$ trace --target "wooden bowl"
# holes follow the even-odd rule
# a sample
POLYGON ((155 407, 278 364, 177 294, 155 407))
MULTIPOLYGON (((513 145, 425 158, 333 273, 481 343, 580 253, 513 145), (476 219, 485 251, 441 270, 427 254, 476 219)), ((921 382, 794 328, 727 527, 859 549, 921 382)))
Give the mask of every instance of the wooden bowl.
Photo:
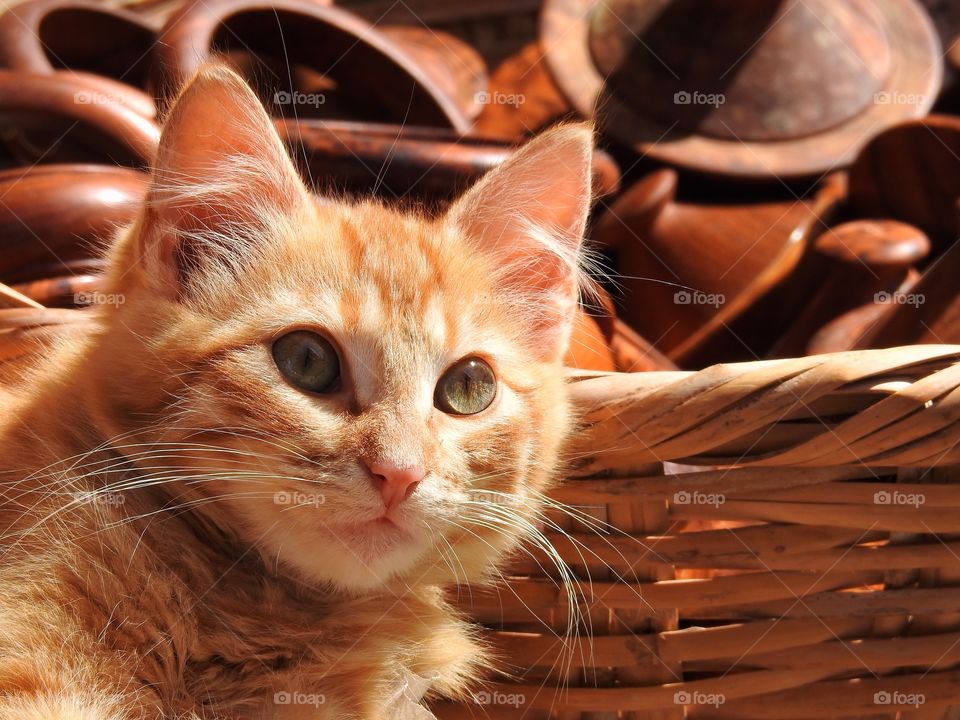
POLYGON ((141 113, 144 95, 133 88, 106 78, 76 72, 60 71, 44 74, 0 70, 0 126, 9 149, 22 162, 109 162, 123 165, 144 166, 151 162, 160 136, 159 126, 141 113))
POLYGON ((463 110, 460 81, 445 72, 442 80, 424 64, 425 48, 421 42, 411 53, 389 35, 342 8, 304 0, 211 0, 185 4, 171 15, 161 31, 154 58, 155 80, 162 97, 169 100, 181 85, 215 50, 229 60, 239 54, 239 70, 273 102, 273 112, 293 117, 314 114, 363 120, 394 121, 448 128, 464 133, 472 123, 472 114, 463 110))
POLYGON ((465 117, 474 121, 487 105, 484 101, 484 93, 488 90, 489 78, 486 63, 478 52, 471 46, 450 33, 424 26, 382 26, 378 25, 380 31, 394 42, 424 70, 429 74, 434 85, 442 94, 453 99, 465 117))
POLYGON ((66 275, 87 275, 102 268, 102 264, 98 259, 104 244, 117 229, 133 220, 143 198, 148 180, 146 174, 130 169, 97 165, 42 165, 26 169, 0 171, 0 235, 3 239, 4 252, 0 254, 0 280, 11 284, 66 275))
MULTIPOLYGON (((451 200, 489 170, 503 162, 515 150, 515 143, 472 136, 461 137, 454 132, 431 128, 345 121, 277 120, 275 125, 294 156, 303 161, 306 179, 318 193, 331 189, 362 193, 377 192, 392 200, 401 199, 432 204, 451 200)), ((616 163, 605 153, 599 150, 594 153, 594 191, 598 198, 619 190, 620 173, 616 163)))
MULTIPOLYGON (((0 17, 0 67, 40 74, 66 69, 82 71, 146 90, 152 49, 155 39, 155 28, 139 14, 92 0, 27 0, 7 9, 0 17)), ((152 99, 147 115, 154 116, 152 99)))
POLYGON ((804 0, 755 0, 738 4, 720 0, 546 0, 541 18, 541 45, 558 86, 584 117, 594 117, 613 137, 660 161, 712 174, 761 179, 818 175, 852 161, 860 144, 872 133, 901 120, 924 115, 936 99, 942 79, 941 46, 929 18, 913 0, 804 0))

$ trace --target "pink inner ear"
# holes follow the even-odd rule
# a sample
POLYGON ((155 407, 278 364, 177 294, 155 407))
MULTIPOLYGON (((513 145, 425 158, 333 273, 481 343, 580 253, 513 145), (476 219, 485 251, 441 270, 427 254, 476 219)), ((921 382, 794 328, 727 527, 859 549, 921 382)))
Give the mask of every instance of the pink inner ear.
POLYGON ((501 273, 499 281, 506 291, 524 295, 530 323, 540 336, 540 346, 549 356, 557 356, 565 351, 577 302, 580 274, 578 258, 590 203, 590 167, 593 135, 587 125, 566 125, 547 132, 521 148, 505 163, 491 172, 454 205, 450 212, 451 221, 484 251, 490 253, 501 273))
POLYGON ((271 218, 309 203, 307 193, 260 101, 240 77, 224 67, 206 66, 188 84, 171 109, 162 135, 148 203, 144 236, 161 245, 143 256, 156 257, 162 265, 155 273, 182 284, 193 272, 232 259, 231 253, 239 254, 267 236, 271 218))
MULTIPOLYGON (((170 187, 182 190, 179 207, 185 206, 184 200, 189 201, 191 188, 206 195, 221 195, 226 202, 234 194, 279 205, 298 201, 303 191, 302 184, 272 123, 256 96, 239 76, 224 67, 209 66, 200 70, 177 99, 166 122, 160 144, 154 177, 156 190, 162 193, 170 187)), ((237 196, 227 209, 236 210, 250 204, 237 196)), ((215 213, 207 212, 208 217, 215 218, 215 213)))

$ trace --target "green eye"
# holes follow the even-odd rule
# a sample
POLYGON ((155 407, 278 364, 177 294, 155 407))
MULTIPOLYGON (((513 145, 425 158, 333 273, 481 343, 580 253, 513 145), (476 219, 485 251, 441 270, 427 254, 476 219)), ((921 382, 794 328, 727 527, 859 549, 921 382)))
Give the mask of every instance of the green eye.
POLYGON ((306 331, 294 331, 277 339, 272 346, 272 355, 279 370, 292 384, 306 391, 318 393, 330 393, 339 389, 340 365, 338 354, 330 342, 317 333, 306 331))
POLYGON ((477 358, 469 358, 460 361, 448 369, 439 379, 435 392, 435 407, 446 413, 456 415, 470 415, 478 413, 489 407, 495 397, 497 389, 497 382, 493 371, 487 363, 477 358))

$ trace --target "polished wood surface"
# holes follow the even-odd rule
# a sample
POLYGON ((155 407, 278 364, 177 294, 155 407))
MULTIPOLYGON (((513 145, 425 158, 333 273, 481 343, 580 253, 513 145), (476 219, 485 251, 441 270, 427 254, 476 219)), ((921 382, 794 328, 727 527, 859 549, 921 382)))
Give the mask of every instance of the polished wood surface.
POLYGON ((849 171, 849 191, 852 210, 862 215, 893 218, 917 226, 926 232, 940 249, 946 248, 955 240, 960 229, 956 209, 957 202, 960 197, 960 118, 955 116, 931 115, 923 119, 902 123, 875 136, 861 151, 849 171))
POLYGON ((500 63, 491 74, 489 89, 490 102, 485 106, 476 121, 474 129, 477 133, 514 140, 530 135, 561 119, 574 116, 573 107, 560 91, 546 65, 543 52, 539 43, 534 42, 527 45, 500 63))
POLYGON ((26 297, 32 302, 50 308, 69 308, 83 305, 85 297, 93 297, 94 293, 103 291, 103 275, 74 274, 22 282, 13 285, 12 289, 26 297))
POLYGON ((601 246, 616 248, 623 290, 623 318, 677 363, 695 365, 718 351, 760 356, 782 327, 734 327, 738 319, 790 276, 805 253, 812 234, 835 209, 842 197, 843 185, 839 178, 829 178, 814 199, 743 204, 706 204, 676 201, 677 178, 674 172, 667 169, 649 177, 620 196, 599 220, 592 235, 601 246), (748 338, 747 329, 757 336, 748 338))
POLYGON ((486 105, 484 94, 488 89, 489 77, 485 62, 478 52, 469 45, 451 34, 423 26, 383 26, 378 22, 379 30, 396 43, 421 68, 430 74, 432 81, 440 92, 446 96, 452 98, 467 119, 474 121, 486 105))
MULTIPOLYGON (((864 305, 874 304, 881 310, 874 314, 864 312, 864 317, 874 324, 885 310, 893 307, 905 281, 915 273, 914 267, 926 260, 931 248, 930 242, 926 235, 916 227, 893 220, 861 220, 847 222, 825 230, 815 239, 805 267, 797 271, 805 293, 799 313, 786 332, 776 343, 770 354, 779 357, 789 357, 806 354, 813 336, 829 323, 849 311, 864 305)), ((867 333, 867 328, 852 327, 853 319, 848 318, 846 334, 858 337, 867 333)), ((834 346, 833 352, 851 347, 834 346)))
POLYGON ((146 90, 151 51, 155 38, 155 26, 139 14, 95 0, 28 0, 9 7, 0 17, 0 67, 34 73, 47 73, 55 70, 72 69, 96 74, 146 90))
MULTIPOLYGON (((55 163, 50 173, 3 179, 18 204, 33 187, 42 208, 65 207, 44 217, 25 208, 26 225, 64 250, 60 261, 28 248, 19 266, 0 266, 0 279, 25 296, 61 306, 95 283, 101 267, 93 254, 76 249, 130 218, 121 206, 142 191, 106 169, 117 164, 147 168, 159 137, 154 91, 168 99, 180 81, 214 52, 254 81, 305 176, 317 192, 376 193, 381 199, 436 210, 510 155, 516 144, 546 125, 579 115, 597 118, 600 147, 594 158, 595 214, 589 240, 613 267, 617 308, 579 318, 580 363, 608 369, 691 367, 719 360, 804 353, 837 324, 860 345, 922 335, 905 307, 864 310, 873 294, 905 288, 913 277, 937 301, 920 310, 925 324, 943 334, 953 321, 941 263, 951 264, 949 248, 960 229, 954 209, 960 189, 960 119, 946 115, 887 126, 897 118, 923 114, 940 80, 937 67, 920 77, 915 68, 929 51, 929 24, 902 0, 814 1, 797 8, 776 0, 754 0, 716 16, 735 31, 725 35, 685 22, 697 5, 689 0, 550 0, 544 4, 540 36, 518 44, 488 79, 484 58, 453 25, 445 28, 377 23, 321 0, 185 2, 163 22, 86 0, 30 0, 0 17, 0 66, 0 122, 8 166, 55 163), (766 164, 768 150, 782 163, 823 164, 871 116, 871 142, 846 144, 856 157, 849 175, 849 198, 841 175, 790 185, 776 179, 807 172, 766 164), (617 120, 637 116, 673 130, 650 147, 636 141, 617 120), (63 164, 103 163, 106 197, 126 198, 111 208, 91 202, 92 172, 63 164), (687 83, 703 94, 723 93, 723 102, 711 107, 676 99, 687 83), (717 65, 756 38, 730 78, 717 78, 717 65), (636 47, 639 38, 677 72, 671 79, 636 47), (832 30, 813 54, 815 17, 832 30), (767 184, 726 185, 709 175, 766 180, 767 184), (698 141, 738 144, 740 155, 728 155, 698 141), (925 87, 911 110, 892 100, 925 87), (289 96, 298 91, 318 100, 301 103, 289 96), (809 58, 807 63, 782 63, 785 56, 809 58), (711 64, 691 60, 691 46, 711 64), (685 158, 671 155, 679 137, 685 158), (123 68, 137 50, 145 59, 123 68), (856 327, 856 318, 869 318, 870 328, 856 327)), ((10 225, 11 243, 27 248, 29 234, 10 225)))
POLYGON ((942 81, 941 46, 928 16, 911 0, 869 0, 784 2, 771 0, 732 3, 721 0, 546 0, 541 18, 541 43, 556 84, 583 117, 595 117, 607 133, 640 152, 672 165, 723 176, 766 179, 813 176, 851 163, 859 147, 870 135, 901 120, 923 116, 934 103, 942 81))
POLYGON ((102 161, 112 164, 144 166, 151 162, 160 136, 158 125, 140 112, 144 106, 143 95, 133 88, 102 77, 91 79, 79 72, 61 71, 45 74, 0 70, 0 130, 10 152, 24 163, 43 161, 79 162, 102 161))
MULTIPOLYGON (((254 70, 265 73, 265 78, 250 78, 269 99, 283 93, 301 92, 319 97, 316 106, 327 105, 327 94, 338 96, 363 119, 386 119, 466 131, 472 123, 472 114, 463 112, 458 92, 451 96, 449 75, 438 81, 430 70, 417 61, 417 51, 409 55, 400 44, 371 24, 341 8, 299 0, 208 0, 186 3, 168 18, 154 51, 154 83, 163 98, 169 99, 214 49, 220 52, 238 51, 299 64, 335 81, 335 87, 325 85, 318 89, 290 85, 285 74, 271 72, 269 64, 254 64, 254 70)), ((312 103, 301 103, 299 110, 309 111, 312 103)), ((283 108, 291 116, 297 106, 283 108)))
POLYGON ((84 274, 100 266, 99 252, 116 230, 134 219, 146 190, 147 176, 143 173, 123 168, 92 165, 42 165, 25 170, 17 169, 0 172, 0 235, 3 239, 4 252, 0 253, 0 278, 9 284, 70 274, 84 274))

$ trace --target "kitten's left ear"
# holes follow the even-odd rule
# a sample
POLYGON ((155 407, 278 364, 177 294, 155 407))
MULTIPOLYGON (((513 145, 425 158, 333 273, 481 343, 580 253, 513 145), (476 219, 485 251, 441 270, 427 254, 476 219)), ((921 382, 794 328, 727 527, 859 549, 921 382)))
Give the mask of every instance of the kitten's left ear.
POLYGON ((580 249, 590 207, 591 189, 592 129, 588 124, 568 124, 550 130, 530 141, 499 167, 491 171, 450 209, 448 219, 484 250, 493 254, 499 272, 498 283, 506 298, 517 302, 521 312, 527 313, 533 348, 546 360, 558 359, 566 350, 579 297, 580 272, 580 249))
POLYGON ((309 195, 260 101, 242 78, 224 66, 203 66, 182 90, 165 121, 140 230, 138 259, 159 289, 185 296, 192 290, 216 282, 217 278, 229 281, 276 232, 279 225, 309 203, 309 195))

